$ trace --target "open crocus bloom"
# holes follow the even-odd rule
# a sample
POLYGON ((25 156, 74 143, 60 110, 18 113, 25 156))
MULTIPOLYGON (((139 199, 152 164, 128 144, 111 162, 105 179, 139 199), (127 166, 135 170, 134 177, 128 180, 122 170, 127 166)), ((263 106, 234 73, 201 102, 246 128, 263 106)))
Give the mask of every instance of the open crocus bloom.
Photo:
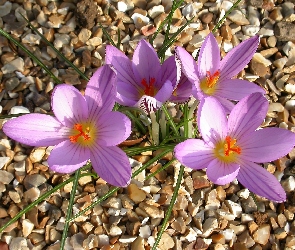
POLYGON ((61 173, 70 173, 81 167, 90 159, 93 167, 100 177, 109 183, 116 186, 126 186, 130 182, 131 174, 131 168, 127 155, 119 148, 116 145, 127 139, 131 132, 131 122, 126 116, 118 112, 113 112, 112 109, 115 103, 116 88, 114 84, 115 80, 115 74, 107 65, 97 70, 88 83, 84 97, 75 87, 64 84, 57 86, 54 90, 52 96, 52 107, 55 117, 43 114, 30 114, 9 120, 4 124, 3 129, 4 133, 18 142, 32 146, 51 146, 56 145, 51 152, 48 160, 49 168, 54 171, 61 173))
POLYGON ((239 79, 231 79, 239 73, 249 62, 253 56, 259 44, 259 37, 255 36, 244 41, 234 48, 220 61, 220 51, 216 39, 211 32, 205 39, 201 47, 198 59, 198 63, 196 63, 192 56, 184 49, 180 47, 176 47, 176 54, 182 65, 182 69, 184 73, 192 83, 194 83, 197 91, 193 93, 197 99, 201 100, 206 97, 213 96, 219 100, 226 110, 229 113, 234 106, 234 104, 228 100, 233 100, 238 101, 252 93, 259 92, 264 94, 265 92, 262 88, 248 81, 239 79))
POLYGON ((277 179, 264 168, 256 164, 275 160, 287 154, 295 146, 295 133, 284 129, 276 128, 267 128, 256 130, 265 117, 268 107, 268 103, 261 93, 254 93, 244 98, 234 107, 227 120, 226 112, 219 102, 213 97, 208 97, 202 100, 199 107, 197 117, 199 127, 203 140, 195 139, 189 139, 179 144, 175 148, 175 156, 182 164, 193 169, 202 169, 207 168, 207 175, 210 180, 216 184, 223 185, 229 183, 235 178, 243 185, 256 194, 277 202, 282 202, 286 200, 286 196, 285 192, 277 179))
POLYGON ((143 39, 138 44, 134 52, 132 61, 122 52, 113 46, 110 45, 106 47, 106 63, 112 65, 117 74, 117 102, 122 105, 127 106, 137 107, 141 108, 148 113, 159 109, 163 103, 167 101, 171 96, 173 91, 177 85, 177 80, 181 75, 177 76, 178 72, 176 68, 175 56, 171 56, 161 65, 158 57, 153 47, 143 39))

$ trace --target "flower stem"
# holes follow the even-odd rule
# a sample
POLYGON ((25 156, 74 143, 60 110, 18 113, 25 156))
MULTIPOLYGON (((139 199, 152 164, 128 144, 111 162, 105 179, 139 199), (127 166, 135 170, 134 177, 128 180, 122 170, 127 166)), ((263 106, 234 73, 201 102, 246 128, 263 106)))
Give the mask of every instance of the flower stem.
POLYGON ((165 230, 172 211, 174 205, 177 197, 181 182, 184 172, 184 166, 181 166, 179 172, 177 182, 172 196, 171 201, 168 208, 167 212, 166 212, 164 220, 160 230, 158 234, 155 242, 152 248, 152 250, 156 250, 158 245, 165 230))
POLYGON ((171 127, 173 131, 176 136, 180 136, 180 135, 173 120, 168 111, 165 105, 162 105, 162 109, 164 112, 167 118, 167 120, 171 127))
POLYGON ((150 112, 150 116, 152 124, 152 137, 153 143, 155 146, 159 145, 159 123, 157 121, 155 112, 150 112))
POLYGON ((66 220, 64 226, 63 232, 60 245, 60 250, 63 250, 64 248, 65 242, 66 240, 69 227, 69 221, 68 221, 71 216, 72 212, 73 205, 76 191, 77 189, 78 182, 80 175, 80 169, 78 169, 75 173, 73 184, 71 192, 70 197, 68 208, 66 216, 66 220))
MULTIPOLYGON (((48 191, 42 195, 36 200, 32 202, 32 203, 22 210, 10 220, 0 228, 0 233, 2 233, 4 229, 11 225, 35 206, 42 201, 58 190, 63 187, 67 184, 73 181, 74 181, 75 177, 72 177, 67 180, 59 184, 55 187, 49 191, 48 191)), ((94 173, 84 173, 86 174, 81 174, 81 176, 79 177, 90 176, 95 178, 98 176, 94 173)))

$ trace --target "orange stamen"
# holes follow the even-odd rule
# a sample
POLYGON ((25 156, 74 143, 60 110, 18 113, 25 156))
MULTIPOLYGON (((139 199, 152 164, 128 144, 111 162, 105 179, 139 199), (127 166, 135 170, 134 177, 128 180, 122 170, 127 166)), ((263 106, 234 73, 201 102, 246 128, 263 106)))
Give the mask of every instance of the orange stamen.
POLYGON ((229 136, 227 136, 225 140, 226 140, 226 143, 224 145, 224 152, 226 156, 229 156, 231 152, 230 151, 234 152, 238 154, 242 153, 241 152, 241 148, 237 146, 235 146, 236 142, 236 139, 233 139, 229 136))
POLYGON ((207 85, 208 88, 213 88, 215 86, 219 79, 220 75, 220 73, 218 69, 212 76, 210 71, 205 72, 207 73, 206 79, 207 85))
POLYGON ((145 78, 143 78, 141 82, 141 84, 145 87, 144 92, 145 95, 151 96, 153 97, 155 93, 155 91, 154 84, 156 80, 154 79, 156 78, 150 78, 150 80, 148 84, 145 78))
POLYGON ((89 135, 90 129, 88 126, 85 130, 85 133, 83 130, 83 126, 80 124, 75 124, 73 129, 78 131, 79 132, 78 134, 73 136, 69 136, 69 138, 72 143, 76 143, 77 142, 79 137, 82 136, 85 142, 86 141, 90 140, 91 137, 89 135))

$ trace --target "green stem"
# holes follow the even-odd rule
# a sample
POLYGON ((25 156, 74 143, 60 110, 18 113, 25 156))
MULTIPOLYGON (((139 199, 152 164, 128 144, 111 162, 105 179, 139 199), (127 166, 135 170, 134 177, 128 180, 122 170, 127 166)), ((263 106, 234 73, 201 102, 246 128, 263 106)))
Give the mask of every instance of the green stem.
POLYGON ((176 136, 180 136, 180 135, 173 120, 168 111, 165 105, 162 105, 162 109, 164 112, 167 118, 167 120, 171 127, 173 131, 176 136))
POLYGON ((80 174, 81 169, 78 169, 75 173, 73 184, 71 192, 70 197, 68 208, 66 216, 66 220, 64 226, 62 237, 61 239, 60 250, 63 250, 65 245, 65 242, 66 240, 69 227, 69 221, 68 221, 70 218, 71 217, 74 200, 80 174))
MULTIPOLYGON (((72 177, 67 180, 59 184, 55 187, 49 191, 42 195, 36 200, 32 202, 32 203, 22 210, 9 221, 0 228, 0 233, 2 233, 4 229, 11 225, 12 224, 25 214, 31 209, 38 204, 55 192, 66 185, 67 184, 73 181, 74 181, 75 177, 72 177)), ((91 176, 95 178, 98 176, 94 173, 84 173, 86 174, 81 174, 81 177, 87 176, 91 176)))
POLYGON ((146 133, 146 129, 139 119, 133 115, 130 111, 126 110, 125 111, 121 111, 121 112, 126 114, 133 122, 134 120, 134 122, 140 131, 141 133, 145 135, 146 133))
MULTIPOLYGON (((84 214, 89 210, 96 206, 96 205, 100 203, 112 195, 121 188, 119 187, 114 187, 106 194, 78 213, 68 220, 70 222, 74 220, 80 216, 84 214)), ((150 160, 140 168, 133 173, 131 177, 132 178, 133 178, 150 166, 165 155, 171 151, 171 149, 168 149, 164 151, 150 160)))
POLYGON ((56 83, 62 83, 62 81, 57 78, 47 67, 45 64, 44 64, 32 53, 23 45, 15 39, 9 34, 2 29, 0 27, 0 34, 4 36, 12 42, 17 46, 19 47, 26 53, 40 66, 45 70, 56 83))
POLYGON ((172 151, 174 148, 176 144, 172 144, 168 145, 163 145, 151 146, 139 148, 138 147, 132 148, 127 148, 122 150, 129 156, 131 156, 139 154, 143 152, 150 151, 152 151, 160 149, 168 149, 172 151))
POLYGON ((237 0, 233 5, 225 14, 222 18, 215 26, 212 31, 213 34, 223 23, 227 17, 238 5, 241 1, 242 0, 237 0))
POLYGON ((164 220, 160 230, 158 234, 155 242, 152 248, 152 250, 156 250, 158 245, 165 230, 172 211, 174 205, 177 197, 181 182, 184 172, 184 168, 185 167, 181 166, 179 172, 177 181, 169 206, 164 218, 164 220))

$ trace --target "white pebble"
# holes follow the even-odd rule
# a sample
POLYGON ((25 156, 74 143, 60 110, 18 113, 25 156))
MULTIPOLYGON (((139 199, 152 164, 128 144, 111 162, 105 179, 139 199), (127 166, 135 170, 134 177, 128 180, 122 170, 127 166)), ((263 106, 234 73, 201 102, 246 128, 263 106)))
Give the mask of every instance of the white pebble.
POLYGON ((21 106, 15 106, 13 107, 12 107, 9 113, 9 114, 13 115, 11 114, 21 114, 30 113, 29 109, 25 107, 21 106))
POLYGON ((251 25, 244 25, 243 27, 242 25, 242 30, 245 35, 249 36, 253 36, 257 34, 259 32, 260 28, 259 26, 251 25))
POLYGON ((117 4, 117 9, 122 12, 126 12, 127 10, 127 4, 125 2, 121 1, 120 0, 117 4))
POLYGON ((159 6, 155 6, 148 10, 148 12, 149 16, 153 19, 159 15, 164 12, 164 6, 162 5, 157 5, 159 6))
POLYGON ((147 225, 140 227, 139 232, 139 236, 143 238, 149 238, 151 235, 151 231, 149 226, 147 225))
POLYGON ((288 111, 289 110, 294 110, 295 108, 295 100, 292 99, 287 101, 286 100, 285 107, 288 111))

